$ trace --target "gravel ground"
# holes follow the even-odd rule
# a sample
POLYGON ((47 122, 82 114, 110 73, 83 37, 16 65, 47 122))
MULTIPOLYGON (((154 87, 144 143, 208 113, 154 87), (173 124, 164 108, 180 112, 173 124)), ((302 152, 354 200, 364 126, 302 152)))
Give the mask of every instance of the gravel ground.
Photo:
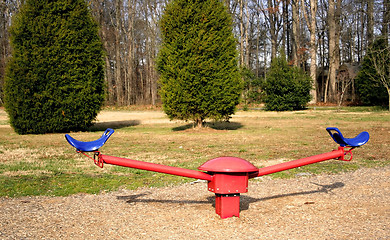
POLYGON ((152 189, 148 188, 139 189, 134 191, 124 190, 96 195, 79 194, 68 197, 44 197, 0 198, 0 239, 390 239, 390 166, 379 169, 361 169, 357 171, 333 175, 301 176, 294 179, 272 179, 266 176, 258 180, 250 180, 248 193, 241 195, 240 216, 221 220, 215 213, 213 193, 207 191, 206 183, 185 184, 178 186, 152 189))

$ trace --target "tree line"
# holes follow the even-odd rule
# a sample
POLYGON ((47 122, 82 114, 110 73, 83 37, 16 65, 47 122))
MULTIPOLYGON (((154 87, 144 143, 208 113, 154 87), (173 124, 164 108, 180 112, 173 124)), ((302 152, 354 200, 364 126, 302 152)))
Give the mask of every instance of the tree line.
MULTIPOLYGON (((283 51, 290 65, 300 67, 309 74, 313 81, 313 102, 322 102, 339 103, 343 100, 356 101, 354 79, 368 48, 378 36, 384 36, 388 42, 390 17, 390 0, 223 0, 231 15, 234 23, 233 30, 239 55, 239 64, 242 69, 250 71, 252 78, 267 79, 267 73, 273 59, 283 51)), ((159 22, 169 0, 87 0, 88 6, 100 28, 99 33, 104 45, 105 55, 105 79, 107 90, 106 103, 110 105, 157 104, 161 101, 157 90, 159 77, 156 67, 156 59, 161 43, 159 22)), ((3 90, 5 67, 11 53, 9 42, 9 28, 13 17, 20 8, 23 0, 1 0, 0 5, 0 91, 3 90)), ((4 98, 0 95, 0 105, 4 98)))

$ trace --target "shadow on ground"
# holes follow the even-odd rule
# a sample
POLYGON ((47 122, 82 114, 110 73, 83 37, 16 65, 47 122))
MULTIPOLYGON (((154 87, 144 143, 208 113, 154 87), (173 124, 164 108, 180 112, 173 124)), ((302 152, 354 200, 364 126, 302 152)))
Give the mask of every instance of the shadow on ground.
POLYGON ((92 126, 91 126, 89 130, 93 132, 96 131, 103 131, 107 129, 108 128, 117 129, 134 126, 141 124, 142 123, 138 120, 126 120, 124 121, 118 121, 102 122, 96 123, 92 126))
MULTIPOLYGON (((331 195, 333 189, 341 188, 345 186, 345 184, 341 182, 337 182, 327 185, 323 185, 315 183, 311 183, 320 187, 316 190, 304 191, 283 194, 279 194, 271 196, 259 198, 255 198, 245 195, 241 195, 240 200, 240 210, 248 210, 251 203, 262 201, 266 201, 274 199, 283 198, 293 196, 308 195, 318 193, 330 193, 331 195)), ((123 196, 117 196, 117 199, 125 201, 128 203, 160 203, 183 204, 212 204, 213 207, 215 207, 215 196, 209 196, 204 200, 178 200, 156 199, 151 198, 147 199, 143 198, 144 197, 151 194, 151 192, 145 192, 147 193, 138 194, 123 196)), ((308 202, 304 204, 314 204, 314 202, 308 202)))
MULTIPOLYGON (((203 124, 206 129, 208 128, 216 130, 236 130, 241 128, 244 126, 240 123, 236 122, 207 122, 203 124)), ((171 130, 176 131, 182 131, 190 129, 192 129, 195 127, 193 123, 192 123, 181 126, 177 127, 176 127, 171 130)))
POLYGON ((164 203, 183 204, 206 204, 213 203, 214 199, 213 197, 208 197, 207 200, 179 200, 149 199, 145 199, 141 197, 143 197, 152 194, 151 192, 146 192, 148 193, 137 194, 125 196, 117 196, 117 199, 126 201, 126 203, 164 203))
MULTIPOLYGON (((320 188, 316 190, 298 192, 282 194, 275 195, 267 197, 259 198, 253 198, 249 196, 245 196, 245 195, 241 196, 240 206, 240 210, 245 210, 249 209, 249 205, 252 203, 262 201, 267 201, 269 200, 281 198, 293 196, 308 195, 318 193, 332 193, 332 190, 339 188, 341 188, 345 186, 345 184, 341 182, 337 182, 329 185, 323 185, 315 183, 311 183, 320 187, 320 188)), ((307 204, 314 204, 311 202, 307 202, 309 203, 304 203, 307 204)))

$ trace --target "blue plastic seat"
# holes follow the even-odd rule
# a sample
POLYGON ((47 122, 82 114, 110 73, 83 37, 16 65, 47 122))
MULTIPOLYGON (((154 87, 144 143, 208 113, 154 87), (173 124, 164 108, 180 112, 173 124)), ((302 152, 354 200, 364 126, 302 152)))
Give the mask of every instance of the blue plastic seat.
POLYGON ((110 128, 109 128, 107 129, 106 129, 101 138, 98 139, 94 141, 82 142, 84 141, 79 141, 73 138, 68 134, 65 135, 66 140, 68 141, 71 146, 75 147, 78 151, 85 152, 91 152, 96 151, 105 144, 105 143, 108 139, 114 132, 114 130, 110 128))
POLYGON ((369 138, 369 133, 365 131, 359 134, 354 138, 344 138, 342 134, 338 128, 332 127, 331 127, 326 128, 326 129, 335 142, 339 144, 342 147, 359 147, 363 145, 368 142, 369 138))

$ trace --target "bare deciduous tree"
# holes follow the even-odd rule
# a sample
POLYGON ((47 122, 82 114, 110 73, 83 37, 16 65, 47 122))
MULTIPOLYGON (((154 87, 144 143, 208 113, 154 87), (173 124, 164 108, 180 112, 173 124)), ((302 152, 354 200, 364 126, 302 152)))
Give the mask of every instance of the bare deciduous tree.
MULTIPOLYGON (((370 71, 366 72, 373 82, 379 81, 386 89, 388 94, 389 100, 389 112, 390 110, 390 48, 389 44, 384 43, 385 48, 381 48, 379 47, 375 48, 371 46, 368 50, 368 54, 366 56, 372 65, 376 72, 374 73, 370 71), (379 75, 379 79, 377 79, 378 77, 379 75)), ((383 41, 387 40, 388 39, 383 39, 383 41)))
POLYGON ((312 99, 312 103, 316 103, 317 101, 317 95, 316 91, 317 87, 317 48, 316 35, 317 21, 316 23, 317 15, 316 17, 317 11, 317 0, 310 0, 309 5, 306 4, 304 0, 302 0, 302 5, 303 11, 310 33, 310 75, 312 79, 313 83, 312 89, 311 92, 312 99))

